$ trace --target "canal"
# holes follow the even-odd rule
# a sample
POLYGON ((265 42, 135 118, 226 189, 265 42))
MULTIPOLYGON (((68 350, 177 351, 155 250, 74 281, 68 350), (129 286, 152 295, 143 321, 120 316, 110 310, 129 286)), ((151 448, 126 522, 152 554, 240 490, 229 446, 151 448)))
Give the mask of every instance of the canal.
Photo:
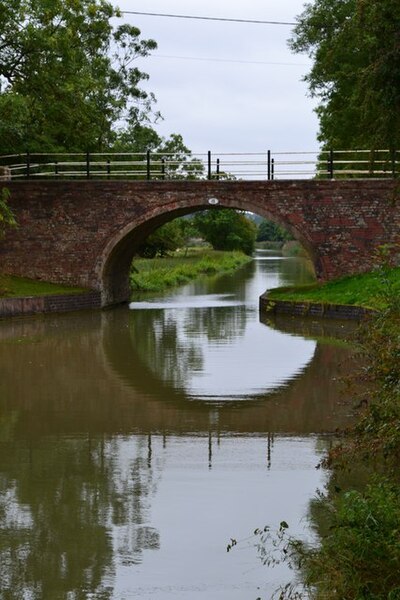
POLYGON ((15 600, 148 599, 157 600, 268 600, 276 589, 296 576, 283 564, 271 569, 261 565, 252 533, 255 528, 287 521, 292 534, 314 542, 316 537, 308 519, 309 504, 328 475, 316 467, 331 442, 330 433, 351 422, 351 406, 344 401, 341 379, 352 367, 352 350, 342 342, 349 329, 343 324, 259 317, 258 297, 267 288, 308 281, 311 273, 304 259, 279 257, 259 251, 253 261, 232 275, 205 278, 161 297, 131 302, 130 306, 107 311, 17 319, 0 322, 0 597, 15 600), (231 537, 241 541, 232 552, 225 552, 231 537))

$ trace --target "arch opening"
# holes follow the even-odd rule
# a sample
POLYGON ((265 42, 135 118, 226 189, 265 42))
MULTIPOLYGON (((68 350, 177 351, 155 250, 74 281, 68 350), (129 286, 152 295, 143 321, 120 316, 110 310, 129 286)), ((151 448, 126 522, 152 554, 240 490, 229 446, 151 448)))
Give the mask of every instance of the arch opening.
POLYGON ((306 250, 317 274, 320 272, 317 255, 313 246, 307 237, 306 233, 300 231, 294 226, 270 211, 259 207, 251 207, 248 202, 241 206, 237 202, 231 204, 211 202, 206 199, 205 203, 194 205, 176 207, 175 205, 145 216, 140 220, 129 222, 107 245, 99 261, 97 270, 100 281, 103 307, 130 301, 131 291, 129 280, 132 262, 137 250, 145 241, 148 236, 163 225, 179 217, 214 208, 222 208, 250 212, 279 226, 290 233, 306 250))

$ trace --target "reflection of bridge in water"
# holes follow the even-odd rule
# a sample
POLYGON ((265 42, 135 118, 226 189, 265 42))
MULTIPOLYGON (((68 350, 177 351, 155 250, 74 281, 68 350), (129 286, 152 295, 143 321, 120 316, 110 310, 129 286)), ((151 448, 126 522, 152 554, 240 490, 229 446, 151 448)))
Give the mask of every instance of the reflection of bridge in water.
MULTIPOLYGON (((2 366, 2 389, 11 382, 15 393, 12 429, 18 437, 30 437, 57 432, 62 434, 83 432, 109 434, 134 432, 148 434, 154 432, 167 435, 200 432, 222 435, 226 432, 239 434, 281 432, 314 433, 334 430, 348 422, 348 406, 343 405, 338 377, 338 363, 345 364, 346 369, 351 368, 347 351, 317 340, 313 358, 305 368, 282 386, 246 399, 222 404, 211 404, 194 399, 190 401, 182 390, 175 388, 156 376, 143 361, 131 336, 130 323, 131 313, 125 309, 108 312, 65 316, 41 320, 17 321, 2 324, 0 335, 3 342, 9 337, 20 339, 23 343, 2 343, 0 347, 0 359, 2 366), (68 364, 68 370, 60 369, 60 364, 68 364)), ((315 332, 309 330, 308 325, 275 320, 272 326, 286 332, 288 328, 297 335, 314 337, 315 332)), ((343 329, 337 330, 332 323, 321 324, 317 335, 342 335, 343 329)), ((7 395, 2 393, 2 403, 6 402, 7 395)))
MULTIPOLYGON (((267 471, 269 480, 261 490, 272 498, 275 493, 298 495, 303 474, 301 461, 292 471, 293 453, 311 453, 312 473, 324 441, 297 439, 299 435, 331 430, 348 422, 348 407, 340 404, 340 387, 337 381, 339 359, 344 360, 349 368, 348 352, 324 343, 325 336, 343 336, 343 330, 332 323, 320 324, 287 320, 266 322, 265 327, 274 327, 277 335, 296 335, 317 340, 311 359, 301 372, 296 372, 282 386, 236 401, 219 404, 189 398, 183 390, 148 366, 135 337, 132 311, 122 308, 117 310, 2 322, 0 329, 0 363, 3 369, 0 384, 0 438, 2 445, 0 468, 2 483, 0 509, 8 524, 3 533, 5 543, 0 551, 1 579, 17 598, 41 586, 42 597, 54 597, 55 589, 65 591, 65 573, 59 565, 73 565, 73 576, 68 580, 69 590, 77 596, 84 590, 89 594, 106 599, 113 598, 119 570, 140 566, 132 578, 132 586, 137 584, 137 575, 151 556, 161 554, 167 542, 163 518, 151 518, 157 504, 173 496, 175 507, 178 501, 173 472, 180 469, 182 480, 190 486, 192 467, 216 480, 225 474, 223 465, 229 460, 234 466, 232 478, 240 478, 238 488, 253 489, 246 481, 261 481, 267 471), (282 487, 282 466, 290 462, 286 481, 292 482, 291 488, 282 487), (289 441, 278 432, 295 432, 296 438, 289 441), (18 561, 8 560, 10 551, 19 557, 18 561)), ((211 513, 226 505, 226 492, 224 487, 220 504, 212 504, 211 513)), ((196 498, 192 498, 190 524, 197 509, 196 498)))

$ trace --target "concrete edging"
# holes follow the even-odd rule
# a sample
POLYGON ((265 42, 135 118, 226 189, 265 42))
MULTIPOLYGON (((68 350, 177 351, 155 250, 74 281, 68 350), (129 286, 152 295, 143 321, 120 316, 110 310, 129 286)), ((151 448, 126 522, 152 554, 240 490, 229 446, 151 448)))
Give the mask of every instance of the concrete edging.
POLYGON ((311 302, 301 302, 285 300, 278 300, 270 299, 267 292, 266 294, 261 295, 259 305, 261 311, 273 314, 296 316, 302 317, 306 316, 333 319, 341 319, 356 320, 360 321, 375 313, 376 311, 362 307, 353 305, 346 305, 311 302))
POLYGON ((18 316, 29 315, 41 313, 48 313, 67 312, 88 309, 101 308, 101 292, 93 291, 75 294, 65 294, 38 296, 7 298, 0 298, 0 318, 18 316))

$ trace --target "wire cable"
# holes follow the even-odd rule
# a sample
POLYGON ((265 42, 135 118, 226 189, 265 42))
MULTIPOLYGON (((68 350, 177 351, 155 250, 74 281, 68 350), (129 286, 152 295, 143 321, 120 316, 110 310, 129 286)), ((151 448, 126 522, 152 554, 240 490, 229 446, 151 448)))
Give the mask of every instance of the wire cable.
POLYGON ((133 11, 121 11, 122 14, 128 14, 145 16, 160 17, 187 19, 197 20, 214 21, 226 22, 243 23, 254 24, 273 25, 294 26, 297 24, 293 22, 275 21, 259 20, 215 17, 204 16, 182 15, 174 14, 156 13, 133 11))
POLYGON ((222 63, 233 63, 255 65, 289 66, 304 67, 309 65, 302 63, 280 62, 260 61, 244 60, 236 59, 230 59, 210 57, 198 57, 180 56, 168 55, 152 54, 147 57, 167 59, 175 59, 191 61, 213 62, 222 63))

